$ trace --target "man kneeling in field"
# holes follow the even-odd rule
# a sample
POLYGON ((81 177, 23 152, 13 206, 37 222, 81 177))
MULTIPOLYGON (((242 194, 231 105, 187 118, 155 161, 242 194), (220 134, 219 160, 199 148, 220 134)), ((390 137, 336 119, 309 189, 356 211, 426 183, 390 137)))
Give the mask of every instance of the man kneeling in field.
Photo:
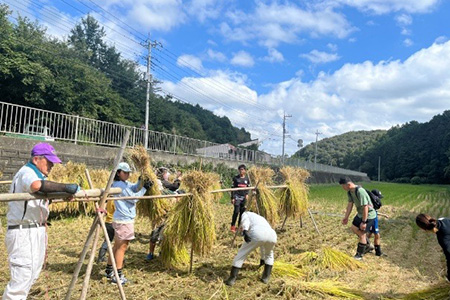
POLYGON ((362 259, 364 254, 371 250, 368 241, 366 233, 369 233, 374 224, 375 218, 377 217, 376 212, 371 203, 370 198, 364 188, 358 188, 349 177, 339 179, 339 183, 348 194, 348 203, 344 219, 342 221, 343 226, 348 223, 348 219, 354 205, 356 206, 357 214, 353 219, 351 229, 359 238, 359 242, 357 247, 357 251, 354 258, 358 260, 362 259))

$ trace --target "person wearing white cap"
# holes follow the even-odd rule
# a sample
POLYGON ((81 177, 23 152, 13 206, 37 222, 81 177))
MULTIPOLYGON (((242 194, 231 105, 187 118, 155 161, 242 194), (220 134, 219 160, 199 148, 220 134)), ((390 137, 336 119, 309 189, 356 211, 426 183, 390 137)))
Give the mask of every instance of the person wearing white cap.
MULTIPOLYGON (((113 246, 114 257, 118 270, 119 278, 115 278, 112 267, 112 262, 111 257, 108 258, 108 262, 106 267, 105 274, 112 283, 116 283, 120 280, 122 285, 128 281, 124 276, 122 272, 124 256, 128 246, 129 242, 135 238, 134 233, 134 220, 136 216, 136 203, 140 200, 136 199, 128 199, 126 200, 115 200, 115 210, 113 216, 113 221, 112 225, 115 231, 114 238, 114 248, 113 246)), ((150 181, 143 181, 143 186, 140 190, 140 179, 135 185, 127 181, 130 175, 131 169, 127 162, 122 162, 118 164, 118 169, 113 182, 112 187, 119 187, 123 190, 119 197, 126 196, 131 196, 138 197, 143 196, 153 183, 150 181)))
MULTIPOLYGON (((49 201, 45 199, 37 199, 39 200, 17 201, 12 201, 8 203, 7 221, 7 232, 5 238, 5 242, 8 254, 8 258, 11 277, 4 291, 2 299, 26 299, 32 285, 39 276, 44 262, 47 243, 47 236, 45 227, 49 211, 49 201)), ((61 162, 52 146, 46 143, 39 143, 32 148, 30 161, 20 169, 15 175, 11 184, 10 193, 34 193, 38 192, 44 195, 48 193, 59 192, 63 192, 69 194, 75 194, 79 189, 78 184, 64 184, 46 180, 54 164, 61 162)))

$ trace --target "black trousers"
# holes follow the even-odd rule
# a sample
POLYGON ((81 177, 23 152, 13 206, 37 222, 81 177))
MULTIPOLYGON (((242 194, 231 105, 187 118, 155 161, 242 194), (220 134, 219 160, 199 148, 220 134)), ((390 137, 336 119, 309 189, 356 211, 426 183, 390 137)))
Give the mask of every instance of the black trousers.
POLYGON ((231 226, 235 226, 236 222, 237 218, 238 220, 238 226, 240 225, 241 219, 242 214, 245 212, 246 208, 246 200, 245 196, 237 196, 235 197, 234 210, 233 212, 231 226), (238 218, 239 215, 239 220, 238 218))

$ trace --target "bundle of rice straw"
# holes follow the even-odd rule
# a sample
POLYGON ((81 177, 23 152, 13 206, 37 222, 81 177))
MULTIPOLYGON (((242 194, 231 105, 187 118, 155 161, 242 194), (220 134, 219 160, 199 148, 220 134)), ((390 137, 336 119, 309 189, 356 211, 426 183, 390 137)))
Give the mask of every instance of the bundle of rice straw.
POLYGON ((362 293, 356 290, 351 289, 347 287, 341 283, 336 281, 328 280, 317 282, 312 282, 293 280, 285 280, 283 288, 286 299, 297 299, 301 298, 306 299, 310 299, 310 296, 305 296, 309 294, 314 294, 321 297, 325 299, 335 298, 352 299, 364 299, 362 293))
POLYGON ((193 253, 203 256, 210 252, 216 239, 214 219, 212 204, 212 195, 210 192, 214 182, 218 182, 218 174, 206 173, 199 171, 192 171, 184 176, 183 184, 187 192, 193 194, 182 198, 173 208, 169 213, 164 232, 164 237, 161 248, 161 258, 163 263, 167 268, 176 265, 177 261, 181 261, 180 257, 182 250, 187 244, 191 244, 193 253), (163 251, 166 249, 170 251, 163 251))
MULTIPOLYGON (((138 146, 127 151, 127 159, 129 160, 140 175, 143 181, 149 180, 153 182, 152 187, 147 191, 145 195, 161 195, 161 192, 157 183, 157 175, 153 172, 151 164, 151 159, 146 149, 142 146, 138 146)), ((151 220, 153 228, 163 220, 171 206, 170 202, 166 197, 161 199, 140 200, 137 205, 137 211, 139 215, 147 217, 151 220)))
POLYGON ((340 271, 338 270, 353 270, 364 267, 363 263, 354 259, 354 258, 345 253, 338 250, 333 249, 329 247, 325 247, 321 256, 319 260, 319 267, 340 271))
POLYGON ((417 291, 406 295, 402 298, 400 299, 409 300, 446 300, 450 299, 450 287, 448 283, 449 282, 442 282, 440 283, 435 285, 429 288, 422 290, 417 291))
POLYGON ((301 265, 311 264, 313 262, 317 261, 319 256, 316 252, 312 252, 308 251, 300 254, 299 258, 301 263, 301 265))
POLYGON ((249 169, 248 173, 251 181, 254 185, 258 184, 258 188, 256 197, 256 201, 250 201, 249 205, 249 209, 260 214, 262 216, 273 226, 275 226, 279 219, 277 207, 278 207, 275 195, 267 186, 273 184, 272 176, 274 176, 274 172, 271 168, 257 167, 253 167, 249 169))
POLYGON ((281 173, 285 181, 287 188, 281 192, 280 207, 280 214, 285 214, 285 219, 282 228, 283 228, 287 218, 290 217, 298 217, 303 215, 307 212, 308 206, 308 188, 306 184, 305 185, 305 180, 310 176, 309 172, 303 169, 299 168, 289 167, 280 168, 280 173, 281 173))
POLYGON ((272 273, 275 278, 286 277, 296 278, 300 278, 305 276, 305 273, 300 269, 296 267, 292 264, 277 260, 274 264, 272 273))

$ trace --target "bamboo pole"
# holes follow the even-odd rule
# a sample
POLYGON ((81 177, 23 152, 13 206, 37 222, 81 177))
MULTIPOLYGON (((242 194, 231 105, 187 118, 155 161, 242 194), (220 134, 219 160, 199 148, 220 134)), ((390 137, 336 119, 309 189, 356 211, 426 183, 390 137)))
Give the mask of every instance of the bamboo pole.
POLYGON ((310 209, 308 207, 308 212, 313 223, 316 230, 319 234, 320 235, 322 235, 321 232, 320 232, 318 227, 312 214, 310 209))
MULTIPOLYGON (((0 202, 21 201, 33 200, 50 199, 61 199, 68 198, 73 196, 74 200, 82 199, 88 197, 99 197, 106 194, 106 189, 91 189, 87 190, 82 190, 73 195, 66 193, 50 193, 46 194, 38 193, 10 193, 0 194, 0 202)), ((121 188, 113 188, 108 191, 108 193, 113 194, 121 194, 121 188)))
POLYGON ((11 184, 12 182, 12 180, 9 180, 5 181, 0 181, 0 184, 11 184))
MULTIPOLYGON (((95 231, 94 241, 92 246, 91 251, 89 258, 88 264, 86 269, 85 276, 80 297, 80 299, 86 299, 86 297, 89 287, 89 282, 95 256, 100 230, 100 225, 98 221, 95 231)), ((93 188, 93 184, 90 175, 88 168, 84 171, 90 188, 93 188)), ((102 215, 97 214, 98 220, 102 219, 102 215)), ((96 203, 95 202, 96 208, 98 208, 98 204, 96 203)))
MULTIPOLYGON (((118 165, 122 158, 129 138, 130 132, 131 131, 127 130, 124 137, 121 147, 114 161, 114 168, 111 173, 106 187, 103 194, 101 194, 99 207, 104 209, 109 190, 110 190, 115 174, 116 174, 118 165)), ((79 272, 83 263, 86 253, 81 256, 76 269, 73 275, 72 280, 64 300, 69 300, 73 289, 76 282, 78 278, 79 272)), ((92 235, 99 221, 99 213, 98 213, 92 225, 85 244, 87 249, 86 243, 88 245, 92 240, 93 236, 92 235)), ((118 280, 117 285, 122 299, 126 299, 120 280, 118 280)), ((117 268, 114 273, 115 273, 116 278, 120 278, 118 276, 117 268)), ((113 258, 113 267, 115 266, 115 262, 113 258)))

